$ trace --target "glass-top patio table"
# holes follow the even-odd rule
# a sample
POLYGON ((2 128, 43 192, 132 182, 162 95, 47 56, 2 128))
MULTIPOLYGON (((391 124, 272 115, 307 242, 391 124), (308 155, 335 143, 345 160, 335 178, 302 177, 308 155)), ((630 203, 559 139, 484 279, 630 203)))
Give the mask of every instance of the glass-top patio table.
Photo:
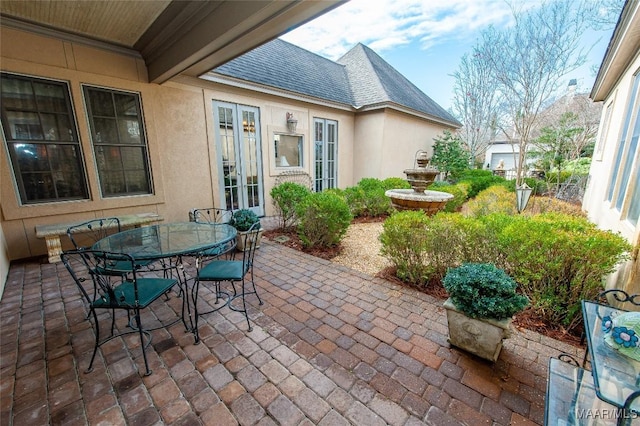
POLYGON ((604 319, 613 318, 625 312, 616 308, 589 301, 583 301, 582 304, 588 348, 591 361, 594 387, 597 395, 600 399, 624 410, 617 424, 622 424, 626 420, 639 418, 640 410, 640 362, 622 354, 605 342, 605 330, 602 323, 604 319))
POLYGON ((120 232, 101 239, 93 245, 92 249, 108 252, 125 253, 133 256, 135 260, 153 260, 169 258, 199 253, 199 252, 217 247, 225 246, 235 240, 237 232, 232 226, 225 224, 216 224, 189 222, 161 224, 132 229, 120 232))
POLYGON ((183 303, 183 322, 190 331, 194 331, 195 320, 192 315, 191 303, 196 304, 197 293, 188 289, 187 278, 182 262, 183 256, 196 255, 206 250, 220 248, 219 252, 223 252, 235 246, 236 229, 228 224, 216 224, 189 222, 159 224, 127 230, 106 237, 98 241, 92 246, 93 250, 108 252, 130 254, 136 261, 151 260, 168 260, 162 270, 166 273, 176 270, 181 288, 184 292, 183 303), (184 317, 186 312, 188 318, 184 317))

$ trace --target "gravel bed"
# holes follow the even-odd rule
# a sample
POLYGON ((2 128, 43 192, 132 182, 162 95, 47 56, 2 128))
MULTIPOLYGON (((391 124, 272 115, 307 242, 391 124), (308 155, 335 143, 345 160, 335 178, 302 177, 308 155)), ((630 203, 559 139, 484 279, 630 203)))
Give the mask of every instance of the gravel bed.
POLYGON ((355 223, 350 225, 347 231, 345 238, 341 241, 342 251, 338 256, 334 257, 331 261, 370 275, 375 275, 383 269, 391 265, 390 261, 380 255, 381 244, 378 238, 383 229, 383 222, 375 222, 373 223, 355 223))

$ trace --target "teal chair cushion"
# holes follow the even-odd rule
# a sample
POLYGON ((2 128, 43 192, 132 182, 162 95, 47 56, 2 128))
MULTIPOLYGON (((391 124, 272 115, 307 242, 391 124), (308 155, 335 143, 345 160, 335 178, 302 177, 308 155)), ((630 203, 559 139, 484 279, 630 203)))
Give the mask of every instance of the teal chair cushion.
POLYGON ((224 281, 233 280, 240 281, 248 270, 243 267, 243 261, 232 261, 220 260, 218 261, 213 261, 199 271, 198 277, 200 280, 211 281, 224 281))
MULTIPOLYGON (((177 283, 176 279, 152 278, 138 278, 137 280, 139 301, 138 306, 141 308, 145 308, 177 283)), ((103 297, 98 299, 93 302, 94 308, 105 308, 135 306, 134 287, 133 282, 129 281, 124 281, 123 283, 114 288, 115 301, 111 301, 108 294, 103 295, 103 297)))

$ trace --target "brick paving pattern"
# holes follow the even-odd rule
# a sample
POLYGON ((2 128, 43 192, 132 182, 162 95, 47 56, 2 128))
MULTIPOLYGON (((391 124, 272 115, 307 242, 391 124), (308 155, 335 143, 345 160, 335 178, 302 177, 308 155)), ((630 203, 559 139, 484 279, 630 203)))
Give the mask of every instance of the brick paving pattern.
MULTIPOLYGON (((141 377, 144 368, 139 339, 135 334, 112 340, 100 347, 92 373, 85 373, 93 348, 93 332, 77 288, 62 264, 13 263, 0 308, 0 396, 2 425, 86 424, 175 425, 475 425, 534 425, 543 423, 548 358, 564 352, 582 355, 580 350, 529 331, 515 331, 505 345, 499 360, 494 365, 448 345, 446 318, 441 302, 427 295, 296 251, 265 240, 256 255, 256 283, 265 304, 261 306, 250 296, 253 331, 248 333, 243 315, 226 309, 201 317, 201 343, 197 345, 181 323, 154 331, 152 346, 147 351, 153 375, 141 377)), ((167 301, 159 299, 145 315, 164 319, 180 309, 181 300, 175 294, 167 301)), ((201 303, 213 302, 215 298, 206 285, 201 291, 201 303)), ((126 326, 126 313, 117 313, 119 327, 126 326)))

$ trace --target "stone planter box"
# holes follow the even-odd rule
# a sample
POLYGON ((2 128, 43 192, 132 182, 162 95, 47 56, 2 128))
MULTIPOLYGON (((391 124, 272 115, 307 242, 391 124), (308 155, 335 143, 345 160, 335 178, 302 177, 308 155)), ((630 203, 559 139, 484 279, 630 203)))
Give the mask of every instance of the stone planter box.
MULTIPOLYGON (((247 231, 243 231, 245 232, 238 231, 236 237, 236 246, 237 250, 242 252, 245 251, 245 235, 249 232, 247 231)), ((258 234, 256 242, 256 249, 260 247, 261 238, 264 230, 263 228, 259 228, 258 234)))
POLYGON ((510 336, 510 330, 511 318, 504 320, 480 319, 470 318, 456 308, 449 298, 444 304, 447 314, 447 318, 449 330, 449 343, 476 355, 484 359, 495 362, 498 358, 502 348, 502 341, 510 336))

